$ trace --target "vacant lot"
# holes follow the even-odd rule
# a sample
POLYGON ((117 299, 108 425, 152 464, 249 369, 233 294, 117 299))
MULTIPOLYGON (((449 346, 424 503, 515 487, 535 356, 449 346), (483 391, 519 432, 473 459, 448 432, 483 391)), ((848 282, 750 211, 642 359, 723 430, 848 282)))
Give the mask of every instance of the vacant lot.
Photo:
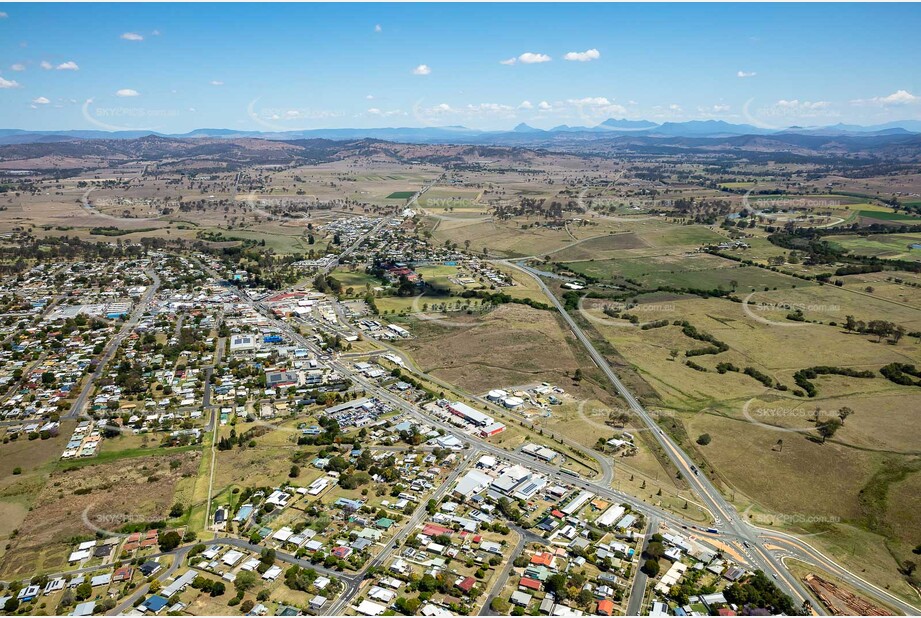
POLYGON ((566 341, 568 337, 554 312, 536 310, 525 306, 508 304, 482 316, 468 316, 460 319, 469 322, 470 327, 449 327, 430 322, 418 322, 413 328, 415 338, 402 344, 413 356, 423 371, 458 385, 471 392, 481 393, 502 385, 525 384, 544 381, 561 383, 579 366, 566 341))
POLYGON ((11 547, 0 566, 0 575, 5 579, 13 579, 27 575, 64 569, 74 538, 92 538, 95 531, 84 522, 84 515, 93 524, 105 529, 118 529, 123 522, 153 521, 165 519, 172 504, 176 483, 185 475, 196 474, 200 455, 196 450, 181 453, 124 459, 110 463, 65 469, 52 474, 43 488, 37 493, 32 509, 19 527, 19 534, 11 543, 11 547))

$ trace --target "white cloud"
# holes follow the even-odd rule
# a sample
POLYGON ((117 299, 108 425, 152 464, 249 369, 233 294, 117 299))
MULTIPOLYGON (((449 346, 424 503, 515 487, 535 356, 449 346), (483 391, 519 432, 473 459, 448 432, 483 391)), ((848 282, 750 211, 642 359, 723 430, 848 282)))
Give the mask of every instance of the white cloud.
POLYGON ((396 116, 405 115, 401 110, 384 110, 377 108, 369 108, 367 111, 368 114, 384 118, 396 116))
POLYGON ((503 60, 500 60, 500 64, 505 65, 512 65, 516 64, 517 60, 516 56, 511 58, 503 60))
POLYGON ((0 76, 0 89, 9 89, 22 87, 19 83, 14 80, 7 80, 0 76))
POLYGON ((369 94, 365 96, 366 100, 372 100, 376 97, 373 96, 375 95, 369 94))
POLYGON ((42 69, 46 70, 50 70, 53 69, 53 65, 50 62, 46 61, 41 61, 40 65, 42 69))
POLYGON ((143 41, 144 37, 138 33, 130 32, 126 32, 119 37, 124 40, 131 41, 143 41))
POLYGON ((46 105, 50 103, 50 101, 47 97, 40 96, 32 101, 33 104, 42 105, 46 105))
POLYGON ((424 64, 420 64, 412 70, 413 74, 418 75, 428 75, 431 73, 431 69, 428 65, 424 64))
POLYGON ((533 109, 533 105, 530 101, 526 100, 524 100, 519 104, 518 108, 521 109, 525 110, 529 110, 533 109))
POLYGON ((809 101, 800 101, 796 99, 792 100, 781 100, 777 101, 776 106, 783 109, 812 111, 826 109, 830 104, 828 101, 817 101, 813 102, 809 101))
POLYGON ((564 60, 571 61, 586 62, 600 58, 600 52, 596 49, 592 48, 583 52, 569 52, 564 55, 564 60))
POLYGON ((541 101, 538 105, 538 109, 542 111, 548 111, 552 110, 552 106, 546 101, 541 101))
POLYGON ((224 82, 219 80, 213 80, 210 82, 210 85, 215 86, 223 86, 224 84, 224 82))
POLYGON ((580 115, 593 116, 602 116, 616 114, 622 115, 627 113, 626 108, 605 97, 587 97, 579 99, 568 99, 566 103, 577 108, 580 115))
POLYGON ((151 36, 160 36, 161 32, 158 30, 154 30, 151 32, 151 36))
POLYGON ((740 70, 736 74, 738 78, 748 78, 756 76, 758 74, 755 72, 748 72, 740 70))
POLYGON ((882 106, 915 104, 921 102, 921 97, 912 94, 906 90, 900 89, 887 96, 879 97, 875 97, 868 99, 860 99, 852 100, 850 104, 862 106, 882 106))
POLYGON ((25 65, 20 63, 16 63, 11 66, 11 70, 19 72, 27 70, 25 65))
POLYGON ((518 61, 525 64, 542 63, 551 61, 551 57, 545 54, 529 52, 525 52, 518 56, 518 61))
POLYGON ((680 105, 676 104, 670 104, 668 107, 669 110, 673 112, 679 113, 683 111, 680 105))
POLYGON ((140 95, 140 93, 133 89, 121 89, 116 92, 116 96, 123 97, 136 97, 140 95))
POLYGON ((72 61, 67 61, 56 66, 55 68, 58 70, 67 70, 76 71, 80 69, 76 62, 72 61))
POLYGON ((380 24, 376 24, 374 28, 374 32, 378 33, 382 32, 382 27, 380 24))
POLYGON ((8 17, 8 14, 5 12, 0 11, 0 19, 4 19, 8 17))

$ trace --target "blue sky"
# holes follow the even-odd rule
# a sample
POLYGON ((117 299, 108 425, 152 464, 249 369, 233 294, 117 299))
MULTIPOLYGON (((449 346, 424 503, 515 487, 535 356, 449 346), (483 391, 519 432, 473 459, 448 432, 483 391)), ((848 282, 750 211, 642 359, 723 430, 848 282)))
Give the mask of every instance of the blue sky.
POLYGON ((143 128, 175 133, 198 128, 281 130, 333 127, 428 126, 459 125, 487 129, 511 128, 521 121, 544 129, 561 124, 593 125, 609 117, 671 121, 714 118, 769 127, 847 123, 869 124, 921 117, 921 8, 914 4, 710 4, 296 4, 0 4, 0 127, 38 130, 143 128))

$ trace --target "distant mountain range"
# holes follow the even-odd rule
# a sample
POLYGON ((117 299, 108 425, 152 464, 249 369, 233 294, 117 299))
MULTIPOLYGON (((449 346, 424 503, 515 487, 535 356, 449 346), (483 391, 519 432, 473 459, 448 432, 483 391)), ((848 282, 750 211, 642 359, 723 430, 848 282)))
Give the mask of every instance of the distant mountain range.
POLYGON ((256 138, 274 140, 319 139, 341 140, 376 139, 408 143, 448 143, 523 144, 536 140, 552 143, 557 137, 563 140, 578 138, 587 140, 616 136, 640 136, 652 138, 672 138, 679 137, 720 138, 748 135, 755 136, 799 134, 821 136, 862 137, 921 133, 921 120, 907 120, 869 126, 839 124, 820 127, 790 127, 782 129, 769 129, 746 124, 734 124, 719 120, 699 120, 659 123, 643 120, 616 119, 612 118, 592 127, 561 125, 548 130, 538 129, 523 123, 507 131, 483 131, 460 126, 426 127, 317 129, 277 132, 248 131, 214 128, 204 128, 181 134, 168 134, 139 130, 131 130, 110 132, 94 130, 35 131, 15 129, 0 129, 0 145, 46 143, 90 139, 134 139, 151 135, 181 139, 204 138, 256 138))

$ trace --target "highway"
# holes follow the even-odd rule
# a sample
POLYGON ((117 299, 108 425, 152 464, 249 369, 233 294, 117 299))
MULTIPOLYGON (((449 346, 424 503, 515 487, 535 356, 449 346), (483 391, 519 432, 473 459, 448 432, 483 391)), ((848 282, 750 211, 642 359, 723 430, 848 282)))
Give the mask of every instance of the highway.
MULTIPOLYGON (((526 267, 510 264, 535 278, 546 295, 552 301, 583 346, 637 415, 646 424, 675 465, 711 512, 720 530, 718 534, 710 534, 678 516, 635 497, 612 489, 608 486, 562 474, 559 469, 518 453, 508 451, 470 434, 462 434, 463 439, 477 446, 480 450, 520 464, 565 484, 574 484, 603 498, 626 504, 648 517, 653 517, 706 543, 710 539, 734 544, 751 568, 759 569, 775 579, 779 587, 799 604, 807 601, 817 613, 825 615, 824 608, 816 602, 777 556, 765 549, 761 535, 764 531, 743 521, 734 508, 703 475, 694 474, 690 457, 659 428, 642 406, 620 381, 605 360, 539 277, 528 271, 526 267)), ((441 421, 362 376, 349 366, 334 358, 325 363, 362 387, 368 394, 431 425, 453 434, 460 433, 457 428, 441 421)), ((319 355, 321 351, 286 322, 275 317, 269 309, 237 291, 238 297, 255 307, 272 321, 294 341, 319 355)), ((910 615, 919 613, 918 609, 850 574, 849 582, 872 597, 880 597, 910 615)), ((788 542, 796 544, 800 557, 821 554, 795 537, 788 535, 788 542)), ((825 557, 818 565, 833 563, 825 557)), ((816 564, 816 558, 805 561, 816 564)))
MULTIPOLYGON (((502 262, 530 275, 559 312, 573 333, 630 408, 649 429, 668 457, 714 517, 715 526, 748 544, 754 564, 775 579, 785 591, 800 604, 806 601, 814 605, 814 600, 801 583, 791 575, 781 562, 765 550, 756 530, 741 519, 735 509, 703 474, 699 473, 691 458, 682 450, 672 438, 662 431, 637 399, 623 384, 608 363, 540 277, 527 266, 510 261, 502 262)), ((817 611, 822 611, 821 606, 817 604, 817 611)))
MULTIPOLYGON (((825 614, 823 607, 788 570, 782 561, 763 547, 767 532, 744 521, 734 508, 702 473, 695 472, 693 461, 656 423, 635 397, 623 384, 583 331, 541 279, 536 270, 511 260, 501 260, 500 262, 530 275, 557 309, 573 333, 629 406, 651 431, 672 462, 709 509, 724 539, 730 538, 742 542, 743 551, 760 569, 774 578, 785 592, 800 602, 809 601, 816 613, 825 614)), ((771 531, 769 534, 782 537, 785 542, 795 548, 795 555, 801 560, 827 569, 869 596, 882 599, 909 615, 918 614, 919 610, 884 590, 854 575, 827 558, 807 543, 793 535, 771 531)))

